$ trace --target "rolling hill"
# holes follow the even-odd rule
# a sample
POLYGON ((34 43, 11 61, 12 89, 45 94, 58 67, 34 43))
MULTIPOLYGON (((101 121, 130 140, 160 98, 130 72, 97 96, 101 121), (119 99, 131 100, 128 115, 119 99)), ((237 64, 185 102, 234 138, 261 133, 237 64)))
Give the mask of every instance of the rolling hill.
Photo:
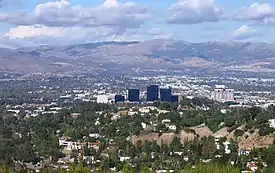
POLYGON ((130 72, 137 69, 142 70, 154 69, 171 70, 175 70, 179 71, 188 69, 192 70, 201 69, 205 69, 215 71, 225 71, 229 70, 240 71, 275 71, 275 44, 259 43, 225 42, 213 42, 191 43, 183 41, 166 40, 162 39, 158 39, 141 42, 110 42, 94 43, 60 46, 56 46, 44 45, 36 47, 25 47, 14 49, 0 48, 0 70, 3 71, 28 73, 37 72, 83 72, 108 69, 118 70, 122 69, 126 72, 130 72))

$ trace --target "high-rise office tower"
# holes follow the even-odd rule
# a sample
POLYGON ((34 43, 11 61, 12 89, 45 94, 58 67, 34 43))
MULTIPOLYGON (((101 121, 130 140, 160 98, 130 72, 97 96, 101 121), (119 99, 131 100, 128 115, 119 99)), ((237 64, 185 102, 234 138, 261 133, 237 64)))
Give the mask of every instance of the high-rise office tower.
POLYGON ((171 102, 172 91, 171 88, 161 88, 160 91, 160 100, 163 101, 171 102))
POLYGON ((131 102, 139 102, 140 100, 140 90, 138 89, 129 89, 128 92, 128 101, 131 102))
POLYGON ((147 100, 148 102, 152 102, 157 101, 159 97, 158 98, 159 93, 159 89, 158 85, 149 85, 151 86, 147 86, 147 100))
POLYGON ((229 89, 227 88, 223 85, 217 85, 214 90, 213 95, 213 99, 216 101, 222 101, 220 102, 227 101, 234 101, 234 89, 229 89))
POLYGON ((179 96, 177 95, 172 95, 171 98, 171 102, 175 102, 173 103, 179 102, 179 96))
POLYGON ((115 103, 125 102, 123 101, 125 101, 125 97, 122 95, 115 95, 115 103))

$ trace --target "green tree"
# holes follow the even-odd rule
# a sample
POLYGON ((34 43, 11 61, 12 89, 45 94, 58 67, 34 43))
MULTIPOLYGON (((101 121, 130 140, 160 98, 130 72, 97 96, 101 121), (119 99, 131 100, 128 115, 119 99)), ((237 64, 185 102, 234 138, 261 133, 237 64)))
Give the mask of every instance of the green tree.
POLYGON ((159 152, 160 150, 160 148, 156 141, 153 141, 152 144, 152 151, 155 152, 159 152))
POLYGON ((12 173, 11 169, 9 169, 7 165, 4 163, 3 162, 0 168, 0 173, 12 173))
POLYGON ((110 167, 109 164, 110 166, 110 160, 107 158, 103 158, 105 159, 102 159, 101 163, 98 168, 98 173, 105 173, 109 171, 110 167))
POLYGON ((217 151, 217 147, 216 146, 214 137, 208 137, 206 138, 205 138, 201 141, 202 145, 202 155, 208 158, 212 158, 213 157, 215 152, 217 151))
POLYGON ((144 152, 149 155, 151 152, 152 151, 151 144, 149 141, 145 141, 144 146, 144 152))
POLYGON ((238 153, 238 143, 235 141, 231 139, 230 142, 229 149, 230 149, 232 153, 238 153))
POLYGON ((182 146, 181 142, 180 144, 180 139, 178 137, 174 137, 170 145, 169 146, 169 150, 173 152, 179 152, 181 150, 182 146))
POLYGON ((140 173, 152 173, 152 172, 149 168, 149 167, 144 164, 142 164, 140 169, 140 173))
POLYGON ((168 129, 164 124, 160 123, 158 125, 157 123, 156 130, 158 132, 166 132, 168 129))
POLYGON ((69 169, 68 173, 90 173, 91 172, 89 168, 88 167, 84 167, 83 164, 78 164, 80 165, 71 165, 69 168, 69 169))
POLYGON ((131 166, 129 164, 125 163, 122 170, 122 173, 134 173, 133 167, 132 169, 131 166))

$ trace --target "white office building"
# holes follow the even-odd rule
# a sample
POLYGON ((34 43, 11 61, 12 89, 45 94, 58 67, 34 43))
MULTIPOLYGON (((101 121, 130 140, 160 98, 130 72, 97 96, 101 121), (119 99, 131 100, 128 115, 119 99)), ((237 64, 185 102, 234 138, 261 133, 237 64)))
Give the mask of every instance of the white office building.
POLYGON ((234 101, 234 89, 225 88, 227 87, 223 85, 216 85, 213 93, 213 99, 216 101, 224 102, 229 101, 234 101))
POLYGON ((107 95, 98 95, 97 98, 97 103, 108 103, 109 100, 107 95))

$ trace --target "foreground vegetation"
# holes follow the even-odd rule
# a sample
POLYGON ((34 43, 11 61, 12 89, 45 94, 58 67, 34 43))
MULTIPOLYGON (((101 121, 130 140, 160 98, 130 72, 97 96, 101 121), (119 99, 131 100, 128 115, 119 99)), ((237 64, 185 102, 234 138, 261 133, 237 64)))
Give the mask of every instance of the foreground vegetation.
MULTIPOLYGON (((178 110, 178 104, 157 102, 152 105, 160 109, 170 111, 167 113, 162 113, 158 114, 154 109, 147 113, 139 113, 133 116, 121 116, 117 121, 112 121, 112 116, 119 111, 127 110, 137 105, 128 105, 123 107, 116 105, 106 105, 102 104, 77 102, 64 108, 59 114, 46 114, 35 117, 26 117, 24 108, 17 117, 9 114, 3 105, 0 110, 0 163, 5 163, 14 171, 27 171, 26 167, 16 168, 17 163, 42 163, 44 168, 50 167, 50 163, 56 163, 59 158, 65 157, 63 150, 59 146, 58 140, 63 136, 67 136, 73 141, 78 141, 101 142, 98 150, 90 149, 86 147, 82 153, 85 156, 92 156, 96 160, 101 160, 99 162, 91 164, 84 161, 84 166, 71 166, 69 172, 85 172, 91 169, 100 172, 110 172, 111 168, 116 168, 116 171, 129 172, 149 172, 152 170, 173 170, 177 172, 183 171, 193 173, 194 171, 200 173, 204 171, 209 172, 216 170, 221 173, 229 171, 233 173, 247 168, 247 163, 257 157, 260 171, 269 171, 275 168, 274 160, 275 156, 275 146, 271 145, 268 149, 254 149, 249 155, 241 156, 238 155, 238 145, 235 141, 231 141, 230 147, 231 154, 224 154, 224 148, 217 149, 214 137, 195 138, 194 141, 185 142, 183 146, 178 138, 174 138, 170 144, 164 144, 160 145, 153 141, 148 141, 135 145, 127 139, 129 136, 157 132, 160 134, 171 131, 160 122, 165 119, 170 119, 172 124, 176 125, 177 129, 175 133, 187 128, 204 124, 212 130, 216 131, 220 128, 225 126, 231 128, 228 130, 233 131, 241 125, 246 124, 246 130, 251 130, 259 129, 260 136, 264 136, 273 134, 275 130, 268 126, 268 120, 275 118, 275 108, 270 106, 267 110, 255 107, 243 109, 230 109, 225 105, 217 104, 207 100, 195 98, 191 100, 185 99, 180 105, 189 108, 186 110, 178 110), (144 129, 140 123, 150 124, 151 121, 158 125, 154 128, 150 128, 144 129), (129 161, 119 161, 121 156, 127 156, 131 158, 129 161), (97 138, 89 137, 89 134, 99 133, 101 137, 97 138), (201 165, 202 161, 211 159, 211 164, 201 165), (231 110, 225 113, 221 113, 220 108, 226 108, 231 110), (82 115, 76 118, 71 116, 73 112, 82 115), (209 106, 209 110, 197 109, 209 106), (230 165, 233 161, 236 168, 225 165, 230 165), (176 155, 175 152, 182 152, 182 155, 176 155), (189 161, 182 161, 186 156, 189 161), (189 165, 197 165, 194 169, 189 165), (262 163, 269 165, 265 168, 262 163), (221 156, 218 158, 214 156, 221 156)), ((75 164, 83 162, 78 158, 79 151, 72 151, 70 157, 75 159, 75 164)), ((49 168, 40 171, 49 172, 61 172, 61 170, 54 171, 49 168)), ((235 135, 241 137, 244 131, 238 130, 235 135)), ((10 172, 8 168, 3 166, 0 170, 10 172)))
MULTIPOLYGON (((184 170, 175 173, 240 173, 239 169, 232 166, 225 166, 214 164, 208 164, 202 165, 204 164, 198 164, 200 165, 192 166, 186 166, 184 170)), ((68 170, 60 169, 57 170, 45 169, 40 170, 41 173, 89 173, 91 172, 89 168, 84 166, 81 164, 77 165, 71 165, 68 170)), ((154 172, 145 165, 141 165, 140 169, 139 170, 132 168, 129 164, 125 164, 122 170, 120 171, 123 173, 133 173, 137 171, 140 173, 152 173, 154 172)), ((12 173, 13 171, 4 164, 0 167, 0 173, 12 173)), ((99 169, 96 171, 99 173, 105 172, 99 169)))

